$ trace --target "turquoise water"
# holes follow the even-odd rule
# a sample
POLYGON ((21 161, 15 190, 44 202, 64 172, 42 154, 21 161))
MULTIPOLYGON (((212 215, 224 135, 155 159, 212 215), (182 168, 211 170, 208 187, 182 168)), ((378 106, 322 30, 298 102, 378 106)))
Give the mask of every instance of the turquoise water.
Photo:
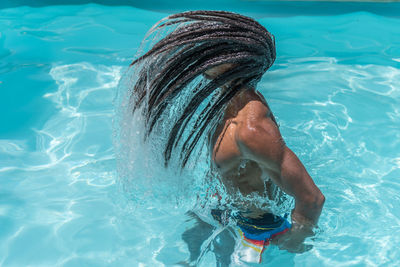
MULTIPOLYGON (((189 254, 181 235, 188 225, 184 213, 191 208, 198 188, 188 191, 189 185, 175 180, 163 181, 162 171, 144 165, 134 170, 145 175, 154 187, 153 191, 139 191, 133 181, 118 178, 112 139, 114 110, 113 102, 119 80, 132 59, 146 30, 166 15, 129 7, 109 7, 97 5, 78 6, 23 7, 0 9, 0 109, 1 113, 0 142, 0 266, 170 266, 186 259, 189 254), (179 193, 157 186, 157 182, 168 185, 179 193), (146 198, 137 195, 146 193, 146 198)), ((320 231, 316 237, 306 241, 314 247, 309 252, 295 255, 270 246, 264 256, 264 266, 315 266, 398 266, 400 259, 400 196, 400 20, 364 12, 327 16, 264 17, 258 20, 276 36, 278 57, 275 64, 260 83, 258 89, 265 95, 281 126, 282 133, 289 146, 298 154, 327 199, 320 221, 320 231)), ((205 250, 199 266, 216 266, 214 252, 205 250)), ((202 179, 193 172, 189 181, 202 179)))

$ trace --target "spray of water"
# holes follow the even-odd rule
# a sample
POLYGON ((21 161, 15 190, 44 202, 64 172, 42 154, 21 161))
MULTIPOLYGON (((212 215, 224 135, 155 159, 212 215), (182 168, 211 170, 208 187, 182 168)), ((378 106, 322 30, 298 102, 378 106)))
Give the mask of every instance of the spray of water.
MULTIPOLYGON (((209 112, 210 107, 218 106, 222 95, 227 93, 217 87, 193 110, 188 119, 184 119, 183 127, 176 132, 180 140, 193 140, 193 130, 205 126, 203 133, 190 153, 191 157, 186 161, 182 170, 182 154, 178 151, 183 151, 192 144, 182 141, 173 143, 174 148, 171 156, 168 160, 168 167, 165 167, 166 157, 164 148, 170 146, 170 138, 174 125, 185 111, 198 92, 213 82, 206 79, 200 74, 191 79, 166 105, 160 113, 152 114, 153 110, 149 106, 153 100, 149 99, 154 89, 154 80, 158 78, 166 62, 185 49, 191 49, 186 47, 168 52, 168 56, 163 52, 149 56, 138 61, 127 69, 120 82, 115 102, 117 113, 115 120, 115 129, 114 136, 120 184, 125 193, 132 202, 150 207, 178 207, 188 210, 197 209, 199 214, 206 214, 213 207, 218 206, 235 210, 239 206, 245 206, 247 202, 256 207, 266 207, 280 214, 282 206, 278 206, 265 195, 252 194, 245 197, 238 192, 228 195, 218 176, 211 166, 209 139, 224 111, 224 103, 213 113, 209 112), (215 117, 204 125, 202 117, 209 113, 215 117), (149 125, 149 116, 158 116, 154 125, 149 125), (138 102, 143 103, 138 106, 138 102)), ((177 23, 164 19, 151 28, 143 40, 135 58, 139 58, 172 33, 177 34, 188 25, 188 20, 177 23)), ((260 73, 250 79, 262 74, 273 62, 274 56, 271 60, 260 65, 260 73)), ((270 34, 262 26, 254 24, 264 33, 263 38, 271 38, 270 34)), ((235 92, 232 88, 231 98, 235 92)))

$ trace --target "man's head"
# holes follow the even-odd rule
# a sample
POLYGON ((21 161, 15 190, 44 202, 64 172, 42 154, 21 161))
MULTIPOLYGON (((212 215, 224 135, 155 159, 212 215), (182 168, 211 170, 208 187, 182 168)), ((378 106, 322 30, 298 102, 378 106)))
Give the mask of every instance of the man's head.
POLYGON ((235 67, 235 64, 229 63, 225 63, 211 68, 207 70, 203 73, 203 76, 207 79, 212 80, 221 75, 227 71, 235 67))
POLYGON ((214 120, 223 112, 225 105, 246 85, 255 86, 267 69, 271 67, 276 57, 275 43, 273 37, 261 24, 250 18, 234 13, 219 11, 193 11, 172 15, 158 22, 149 32, 149 36, 162 30, 166 31, 167 35, 160 40, 147 52, 134 61, 131 65, 142 67, 139 78, 134 86, 135 101, 134 108, 138 108, 145 102, 145 118, 148 126, 147 133, 151 133, 153 128, 165 110, 176 105, 176 99, 185 94, 185 103, 181 113, 176 115, 176 120, 171 129, 164 154, 166 165, 170 158, 172 149, 177 146, 189 121, 198 109, 202 109, 194 124, 196 126, 182 144, 181 156, 183 157, 182 165, 185 165, 197 142, 205 130, 214 127, 214 120), (214 97, 210 97, 228 82, 230 90, 225 90, 214 97), (198 80, 199 76, 207 79, 198 80), (189 93, 185 93, 189 87, 189 93), (208 101, 205 105, 201 103, 208 101))
POLYGON ((153 26, 148 35, 167 28, 173 28, 169 34, 156 43, 149 51, 131 63, 131 66, 151 56, 155 57, 161 55, 169 58, 168 63, 165 67, 175 67, 179 64, 179 69, 192 75, 196 75, 203 74, 212 68, 227 64, 233 64, 237 71, 231 75, 238 77, 239 76, 250 78, 257 80, 261 78, 262 74, 273 64, 276 56, 275 43, 273 37, 264 27, 254 20, 248 17, 233 13, 220 11, 191 11, 172 15, 162 20, 153 26), (252 68, 244 73, 239 71, 248 68, 252 68))

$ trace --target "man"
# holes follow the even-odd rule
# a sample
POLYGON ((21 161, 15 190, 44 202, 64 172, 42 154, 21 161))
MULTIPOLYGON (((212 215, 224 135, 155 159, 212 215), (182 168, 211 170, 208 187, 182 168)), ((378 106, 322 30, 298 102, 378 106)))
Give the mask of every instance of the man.
POLYGON ((239 212, 235 214, 221 208, 212 210, 214 218, 221 223, 225 223, 223 217, 236 221, 242 239, 252 250, 245 253, 248 261, 260 260, 263 249, 272 241, 282 248, 296 252, 303 251, 302 244, 305 238, 310 235, 319 218, 324 201, 324 197, 311 178, 298 158, 285 144, 281 136, 275 119, 265 100, 256 89, 257 83, 274 62, 276 55, 274 37, 261 25, 252 19, 235 13, 216 11, 192 11, 169 16, 158 23, 150 30, 147 36, 160 38, 164 29, 167 35, 155 43, 148 52, 136 59, 131 65, 137 68, 139 74, 132 87, 132 110, 141 110, 145 123, 145 135, 150 136, 158 126, 159 131, 167 134, 164 150, 165 167, 169 165, 172 156, 178 157, 183 169, 195 152, 199 141, 208 137, 213 168, 217 170, 228 194, 235 194, 239 191, 244 196, 255 194, 266 196, 273 201, 279 201, 276 191, 282 190, 295 198, 295 207, 291 214, 292 225, 282 217, 272 214, 267 207, 261 208, 251 203, 240 202, 234 203, 239 212))
MULTIPOLYGON (((322 193, 315 184, 298 158, 286 145, 280 133, 275 119, 265 100, 260 93, 250 86, 242 89, 240 93, 235 96, 226 107, 224 117, 214 134, 212 158, 226 185, 236 188, 245 196, 254 193, 263 194, 265 189, 265 182, 262 177, 263 173, 272 179, 273 183, 285 192, 295 198, 295 207, 291 213, 292 227, 284 235, 271 239, 282 248, 292 251, 300 251, 305 238, 312 233, 312 228, 317 224, 325 199, 322 193)), ((205 76, 209 78, 214 78, 233 66, 230 64, 224 64, 206 71, 205 76)), ((265 214, 265 210, 254 208, 243 212, 246 218, 256 218, 265 214)))

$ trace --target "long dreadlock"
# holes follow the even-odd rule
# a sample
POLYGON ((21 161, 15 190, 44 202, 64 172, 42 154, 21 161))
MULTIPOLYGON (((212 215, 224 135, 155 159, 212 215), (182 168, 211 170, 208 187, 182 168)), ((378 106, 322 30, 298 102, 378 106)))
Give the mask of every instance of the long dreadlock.
POLYGON ((153 45, 149 51, 140 56, 132 62, 130 66, 143 67, 139 72, 139 78, 133 86, 133 112, 141 106, 146 126, 145 136, 149 136, 157 123, 162 120, 164 113, 175 105, 178 98, 183 96, 185 102, 181 110, 174 109, 175 119, 174 123, 167 122, 170 127, 163 155, 166 167, 171 158, 172 152, 180 142, 180 160, 182 169, 186 164, 199 140, 205 132, 209 134, 223 114, 224 108, 229 101, 242 89, 247 85, 255 86, 265 72, 273 63, 276 57, 275 44, 273 37, 265 28, 253 19, 238 14, 221 11, 192 11, 172 15, 163 19, 153 26, 148 35, 169 27, 175 27, 166 36, 153 45), (233 64, 232 68, 211 80, 201 79, 202 74, 209 69, 225 63, 233 64), (230 86, 229 90, 220 90, 221 86, 229 82, 230 86), (190 131, 184 135, 185 130, 190 131), (191 127, 187 126, 192 121, 191 127))

